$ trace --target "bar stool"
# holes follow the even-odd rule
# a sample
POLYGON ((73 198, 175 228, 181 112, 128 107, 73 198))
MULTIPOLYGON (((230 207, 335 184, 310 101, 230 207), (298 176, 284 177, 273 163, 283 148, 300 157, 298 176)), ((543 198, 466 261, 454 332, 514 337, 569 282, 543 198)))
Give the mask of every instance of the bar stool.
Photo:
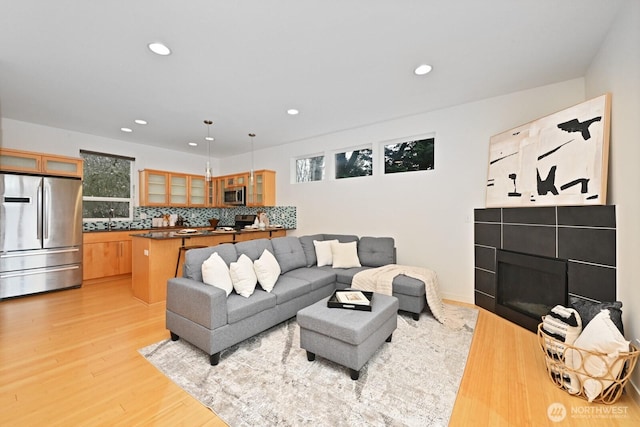
POLYGON ((187 251, 191 249, 205 248, 208 246, 199 245, 195 245, 185 246, 183 241, 183 243, 181 247, 179 247, 179 249, 178 256, 176 266, 175 273, 174 277, 178 277, 178 271, 182 254, 182 253, 187 251))

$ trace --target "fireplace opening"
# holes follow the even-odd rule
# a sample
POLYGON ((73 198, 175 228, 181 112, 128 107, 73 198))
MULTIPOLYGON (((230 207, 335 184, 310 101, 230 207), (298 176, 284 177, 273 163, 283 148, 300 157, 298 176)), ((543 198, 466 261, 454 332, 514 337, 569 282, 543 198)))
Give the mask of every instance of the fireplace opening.
POLYGON ((546 315, 555 305, 560 304, 566 306, 568 297, 567 280, 567 261, 562 259, 544 257, 503 250, 497 250, 496 255, 496 313, 503 317, 532 331, 536 332, 542 316, 546 315))

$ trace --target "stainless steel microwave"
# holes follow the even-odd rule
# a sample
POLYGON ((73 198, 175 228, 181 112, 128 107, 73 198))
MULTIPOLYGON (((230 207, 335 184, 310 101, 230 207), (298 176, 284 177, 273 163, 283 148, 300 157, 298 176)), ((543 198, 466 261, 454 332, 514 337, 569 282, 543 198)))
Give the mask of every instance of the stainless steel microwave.
POLYGON ((229 188, 224 190, 224 203, 228 205, 245 205, 246 199, 245 200, 246 192, 246 187, 235 187, 229 188))

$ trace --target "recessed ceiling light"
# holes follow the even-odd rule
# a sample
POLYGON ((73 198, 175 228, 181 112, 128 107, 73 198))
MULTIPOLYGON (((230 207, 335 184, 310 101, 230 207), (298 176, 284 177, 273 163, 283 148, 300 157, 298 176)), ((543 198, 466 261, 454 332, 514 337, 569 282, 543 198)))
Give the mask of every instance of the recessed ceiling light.
POLYGON ((299 114, 299 110, 295 109, 288 109, 287 112, 287 114, 291 115, 295 115, 299 114))
POLYGON ((193 146, 194 147, 198 145, 196 142, 189 142, 188 144, 189 146, 193 146))
POLYGON ((214 137, 208 136, 204 138, 205 140, 210 141, 214 141, 215 139, 214 137))
POLYGON ((124 132, 129 133, 133 132, 134 131, 130 128, 124 127, 123 126, 120 130, 124 132))
POLYGON ((423 75, 427 74, 432 71, 432 66, 426 64, 422 64, 415 68, 414 73, 417 75, 423 75))
POLYGON ((157 42, 152 43, 148 44, 148 48, 154 53, 162 56, 166 56, 170 54, 171 54, 171 50, 165 45, 161 43, 157 42))
POLYGON ((135 123, 141 125, 146 125, 148 122, 144 120, 140 119, 138 119, 134 120, 135 123))

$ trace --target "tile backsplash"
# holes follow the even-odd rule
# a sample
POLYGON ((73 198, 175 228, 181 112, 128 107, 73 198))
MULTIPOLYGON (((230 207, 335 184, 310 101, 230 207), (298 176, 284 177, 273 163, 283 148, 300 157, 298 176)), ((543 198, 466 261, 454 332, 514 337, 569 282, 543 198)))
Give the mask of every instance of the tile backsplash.
MULTIPOLYGON (((242 206, 230 208, 202 208, 158 207, 134 207, 133 221, 113 221, 112 229, 120 230, 137 229, 148 229, 152 227, 152 219, 167 214, 175 214, 182 217, 185 221, 185 227, 204 227, 209 226, 209 218, 219 218, 219 226, 233 226, 237 215, 244 215, 255 214, 259 211, 266 212, 271 224, 277 224, 290 229, 296 228, 296 206, 250 207, 242 206)), ((105 230, 109 227, 107 221, 83 222, 83 231, 94 231, 105 230)))

